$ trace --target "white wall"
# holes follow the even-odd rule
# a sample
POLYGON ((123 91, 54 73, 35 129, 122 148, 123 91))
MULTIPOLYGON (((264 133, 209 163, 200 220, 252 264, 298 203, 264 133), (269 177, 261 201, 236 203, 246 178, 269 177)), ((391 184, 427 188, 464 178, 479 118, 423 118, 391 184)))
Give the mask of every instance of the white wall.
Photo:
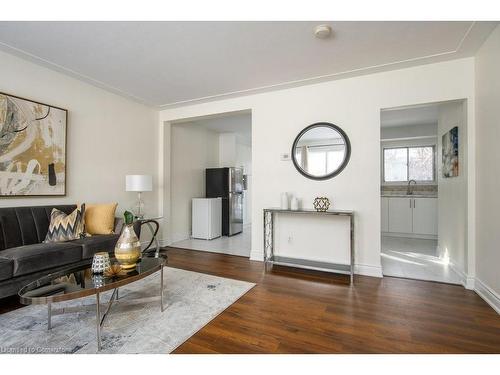
POLYGON ((236 133, 227 132, 225 133, 219 133, 219 167, 231 167, 235 166, 237 149, 236 151, 236 133))
POLYGON ((466 103, 461 101, 441 104, 439 108, 437 161, 438 169, 437 173, 438 179, 438 249, 441 256, 448 257, 452 265, 459 274, 463 275, 468 273, 467 244, 467 227, 468 223, 467 214, 467 175, 468 171, 467 164, 467 126, 466 103), (444 178, 442 168, 442 136, 456 126, 458 127, 459 150, 459 175, 456 177, 444 178))
MULTIPOLYGON (((305 207, 311 207, 314 196, 325 195, 333 199, 333 208, 352 209, 356 212, 355 231, 356 272, 381 276, 380 254, 380 109, 464 98, 468 98, 468 123, 474 125, 474 60, 469 58, 457 60, 386 72, 283 90, 169 109, 160 112, 160 123, 165 126, 165 145, 169 144, 169 124, 172 120, 242 110, 252 109, 252 164, 253 170, 252 259, 262 259, 262 208, 279 205, 281 191, 290 191, 302 198, 305 207), (351 160, 345 170, 333 179, 325 181, 314 181, 306 179, 295 170, 291 162, 280 161, 280 153, 288 152, 297 133, 306 126, 317 121, 330 121, 342 127, 350 138, 352 146, 351 160)), ((164 178, 169 179, 169 168, 163 168, 164 178)), ((170 192, 166 186, 164 200, 170 199, 170 192)), ((164 166, 168 164, 169 152, 166 148, 164 166)), ((311 238, 310 241, 321 241, 321 238, 311 238)), ((346 244, 339 243, 340 248, 346 244)), ((309 228, 305 223, 304 230, 309 228)))
POLYGON ((500 201, 499 197, 500 187, 499 167, 500 163, 500 151, 498 144, 500 136, 500 25, 493 32, 481 48, 476 57, 476 97, 477 102, 476 113, 477 135, 477 201, 476 226, 477 230, 476 285, 476 290, 492 304, 500 314, 500 232, 499 228, 500 218, 500 201))
POLYGON ((40 198, 1 198, 0 203, 1 207, 52 204, 70 204, 78 202, 119 202, 118 211, 121 212, 132 207, 136 197, 135 193, 125 193, 125 174, 150 174, 154 176, 154 192, 144 193, 147 213, 153 215, 158 214, 158 164, 157 156, 159 151, 158 112, 150 108, 69 77, 8 54, 0 52, 0 91, 6 93, 68 109, 67 142, 67 193, 66 197, 40 198))
POLYGON ((385 127, 381 128, 381 138, 384 139, 405 138, 410 137, 418 137, 433 136, 437 134, 437 123, 432 124, 416 124, 408 126, 397 126, 385 127))
POLYGON ((218 134, 198 125, 194 123, 173 124, 171 131, 172 149, 171 170, 172 192, 171 209, 172 217, 176 218, 171 223, 171 235, 174 242, 189 238, 191 234, 192 202, 192 198, 199 197, 205 197, 205 169, 208 168, 218 167, 219 157, 219 138, 218 134))

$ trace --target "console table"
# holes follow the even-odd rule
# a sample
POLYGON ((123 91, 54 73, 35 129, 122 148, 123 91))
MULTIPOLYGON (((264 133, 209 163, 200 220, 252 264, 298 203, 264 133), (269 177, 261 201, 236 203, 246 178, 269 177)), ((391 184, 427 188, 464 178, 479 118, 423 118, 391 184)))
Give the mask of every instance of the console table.
POLYGON ((336 273, 340 273, 350 275, 350 283, 353 284, 354 266, 354 211, 342 210, 329 210, 322 213, 312 209, 290 210, 286 210, 278 208, 267 208, 263 210, 264 218, 264 259, 267 270, 274 264, 300 268, 336 273), (350 264, 338 264, 327 262, 323 262, 311 260, 286 257, 279 256, 274 254, 274 219, 277 214, 284 214, 282 213, 298 215, 344 216, 348 216, 350 223, 350 247, 349 252, 350 258, 350 264))

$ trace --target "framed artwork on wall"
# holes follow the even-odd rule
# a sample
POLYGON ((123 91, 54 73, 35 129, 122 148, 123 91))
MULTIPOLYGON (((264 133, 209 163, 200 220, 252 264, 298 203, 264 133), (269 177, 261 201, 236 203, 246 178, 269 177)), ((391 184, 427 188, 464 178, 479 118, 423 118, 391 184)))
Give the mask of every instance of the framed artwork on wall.
POLYGON ((66 147, 67 125, 67 110, 0 92, 0 197, 59 196, 66 196, 66 147))
POLYGON ((443 177, 447 178, 451 177, 455 177, 459 175, 459 161, 458 154, 459 150, 458 137, 458 127, 454 127, 448 132, 443 135, 442 140, 442 169, 443 177))

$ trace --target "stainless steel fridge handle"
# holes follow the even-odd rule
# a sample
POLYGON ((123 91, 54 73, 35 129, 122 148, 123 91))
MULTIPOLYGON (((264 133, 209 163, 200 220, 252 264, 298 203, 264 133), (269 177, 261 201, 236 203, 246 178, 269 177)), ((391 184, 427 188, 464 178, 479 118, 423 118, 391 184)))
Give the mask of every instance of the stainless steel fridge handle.
POLYGON ((234 177, 234 172, 233 168, 229 167, 228 170, 228 191, 229 193, 233 193, 234 177))

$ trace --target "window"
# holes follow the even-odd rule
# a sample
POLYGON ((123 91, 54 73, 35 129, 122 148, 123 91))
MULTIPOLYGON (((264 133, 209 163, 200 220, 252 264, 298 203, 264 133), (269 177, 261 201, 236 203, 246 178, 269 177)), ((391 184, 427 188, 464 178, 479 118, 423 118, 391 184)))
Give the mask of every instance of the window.
POLYGON ((330 145, 328 146, 310 146, 305 148, 307 155, 304 161, 302 160, 304 149, 299 147, 296 151, 296 159, 298 164, 302 166, 307 162, 307 167, 304 168, 310 173, 316 175, 325 175, 332 172, 341 164, 345 157, 345 149, 344 145, 330 145))
POLYGON ((384 161, 384 182, 406 182, 410 180, 414 180, 422 182, 430 182, 434 181, 434 170, 435 160, 434 146, 421 146, 417 147, 409 147, 385 148, 383 153, 384 161))

